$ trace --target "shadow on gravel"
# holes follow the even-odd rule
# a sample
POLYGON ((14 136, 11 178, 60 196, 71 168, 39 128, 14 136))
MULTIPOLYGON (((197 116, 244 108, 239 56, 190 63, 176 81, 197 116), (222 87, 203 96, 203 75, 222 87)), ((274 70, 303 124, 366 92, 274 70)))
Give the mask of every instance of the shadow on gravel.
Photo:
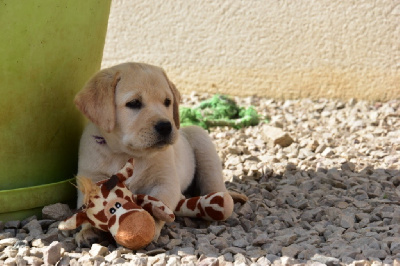
POLYGON ((266 170, 260 178, 254 179, 250 177, 227 183, 227 187, 232 190, 244 193, 249 197, 249 202, 242 206, 238 204, 235 207, 235 214, 225 222, 232 228, 232 246, 236 248, 233 253, 240 252, 251 260, 256 261, 263 255, 271 263, 276 260, 286 256, 290 263, 302 262, 310 260, 328 264, 343 263, 350 263, 357 260, 380 261, 390 263, 400 255, 400 171, 393 169, 375 169, 371 167, 366 167, 360 171, 355 171, 355 165, 349 162, 343 164, 338 168, 310 170, 301 170, 292 164, 288 164, 284 173, 275 173, 271 170, 266 170))

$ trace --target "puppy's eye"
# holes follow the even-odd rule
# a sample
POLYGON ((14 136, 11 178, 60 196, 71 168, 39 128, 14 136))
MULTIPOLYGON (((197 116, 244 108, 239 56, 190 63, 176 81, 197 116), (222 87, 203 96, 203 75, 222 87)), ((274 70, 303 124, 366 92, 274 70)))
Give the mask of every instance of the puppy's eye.
POLYGON ((171 103, 171 100, 168 98, 166 98, 164 102, 164 105, 167 107, 169 107, 171 103))
POLYGON ((112 208, 109 209, 109 211, 112 215, 113 214, 116 212, 116 209, 112 207, 112 208))
POLYGON ((134 100, 133 100, 129 102, 126 103, 126 107, 133 109, 140 109, 142 106, 142 102, 140 100, 136 99, 134 100))
POLYGON ((115 205, 116 208, 120 208, 121 206, 121 205, 118 201, 115 205))

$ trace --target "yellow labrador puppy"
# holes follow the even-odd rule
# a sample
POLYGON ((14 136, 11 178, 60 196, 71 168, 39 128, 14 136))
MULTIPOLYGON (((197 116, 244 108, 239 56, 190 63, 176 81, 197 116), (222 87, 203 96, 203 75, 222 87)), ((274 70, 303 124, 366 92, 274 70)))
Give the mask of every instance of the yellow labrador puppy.
MULTIPOLYGON (((193 126, 180 129, 178 104, 180 100, 180 94, 161 68, 141 63, 126 63, 102 70, 92 77, 82 90, 76 96, 75 103, 78 108, 90 121, 83 133, 80 145, 78 175, 89 177, 95 182, 109 177, 123 167, 127 160, 132 157, 136 160, 134 175, 127 182, 128 188, 134 193, 141 193, 151 195, 161 200, 171 209, 175 208, 183 193, 194 183, 200 195, 213 192, 226 191, 223 180, 221 163, 214 146, 206 131, 199 127, 193 126)), ((85 246, 96 240, 96 235, 90 227, 86 225, 77 236, 78 245, 85 246)), ((156 220, 156 240, 164 223, 156 220)), ((227 212, 232 212, 233 206, 233 200, 227 208, 227 212)), ((82 195, 78 195, 78 207, 82 205, 82 195)))

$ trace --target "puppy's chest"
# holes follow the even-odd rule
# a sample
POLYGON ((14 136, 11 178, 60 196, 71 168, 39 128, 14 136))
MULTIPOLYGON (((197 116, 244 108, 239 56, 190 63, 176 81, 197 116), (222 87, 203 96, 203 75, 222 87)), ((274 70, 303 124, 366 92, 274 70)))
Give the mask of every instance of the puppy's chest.
POLYGON ((104 173, 107 178, 115 174, 122 169, 122 168, 130 158, 130 156, 126 155, 116 155, 112 156, 107 156, 107 158, 103 160, 102 164, 98 166, 101 167, 104 173))
POLYGON ((126 184, 129 189, 130 189, 132 193, 137 194, 148 194, 153 187, 158 184, 156 173, 153 173, 150 168, 143 166, 139 164, 135 164, 135 167, 132 176, 126 180, 126 184))

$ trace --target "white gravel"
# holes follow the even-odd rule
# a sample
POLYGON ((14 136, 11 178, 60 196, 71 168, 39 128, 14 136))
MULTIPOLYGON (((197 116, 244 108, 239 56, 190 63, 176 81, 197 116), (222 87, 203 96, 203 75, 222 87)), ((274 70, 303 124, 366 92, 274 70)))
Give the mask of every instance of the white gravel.
MULTIPOLYGON (((57 226, 65 206, 60 205, 47 207, 45 221, 31 217, 24 221, 0 222, 0 265, 38 265, 45 264, 70 265, 274 265, 304 264, 302 265, 400 265, 400 100, 385 102, 345 101, 322 99, 314 101, 308 99, 279 101, 254 97, 236 99, 240 106, 254 105, 261 115, 270 119, 270 123, 238 130, 227 128, 214 128, 210 132, 224 165, 224 174, 228 188, 246 194, 250 201, 243 205, 236 204, 234 214, 225 222, 213 223, 185 218, 179 218, 165 227, 158 241, 137 252, 116 246, 108 239, 90 248, 77 248, 73 236, 76 231, 66 232, 58 231, 57 226)), ((184 96, 183 104, 189 107, 210 96, 194 94, 184 96)))

